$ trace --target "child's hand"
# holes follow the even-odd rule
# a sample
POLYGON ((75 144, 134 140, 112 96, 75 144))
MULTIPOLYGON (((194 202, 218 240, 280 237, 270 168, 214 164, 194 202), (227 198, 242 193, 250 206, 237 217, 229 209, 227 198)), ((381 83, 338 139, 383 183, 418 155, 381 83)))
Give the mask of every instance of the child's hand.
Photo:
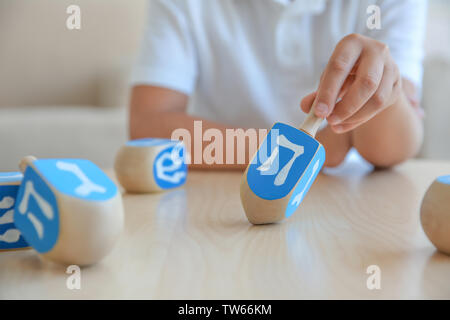
POLYGON ((328 122, 333 130, 338 133, 347 132, 369 120, 382 110, 394 104, 400 96, 402 83, 398 68, 390 54, 389 49, 386 45, 376 40, 357 34, 352 34, 343 38, 336 47, 321 77, 319 89, 302 100, 301 106, 303 111, 308 113, 313 103, 316 103, 315 113, 318 117, 327 118, 328 122), (340 97, 340 101, 335 103, 340 97))

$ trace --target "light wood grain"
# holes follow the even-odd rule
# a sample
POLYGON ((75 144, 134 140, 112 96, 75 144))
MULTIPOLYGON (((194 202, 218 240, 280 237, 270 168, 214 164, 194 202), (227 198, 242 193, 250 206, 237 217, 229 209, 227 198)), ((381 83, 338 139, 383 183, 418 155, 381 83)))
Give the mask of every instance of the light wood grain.
POLYGON ((392 170, 371 172, 350 167, 330 175, 320 174, 298 211, 290 218, 276 225, 252 226, 247 220, 240 204, 239 195, 240 172, 190 172, 187 183, 184 187, 167 193, 124 196, 125 216, 125 231, 112 253, 97 265, 82 269, 81 290, 67 290, 65 268, 40 260, 31 250, 0 253, 0 298, 59 298, 68 299, 91 298, 188 298, 196 299, 231 298, 295 299, 300 298, 450 298, 450 257, 437 252, 421 230, 419 210, 421 199, 427 188, 437 176, 450 173, 450 162, 411 161, 392 170), (368 290, 366 268, 374 263, 381 268, 381 290, 368 290))

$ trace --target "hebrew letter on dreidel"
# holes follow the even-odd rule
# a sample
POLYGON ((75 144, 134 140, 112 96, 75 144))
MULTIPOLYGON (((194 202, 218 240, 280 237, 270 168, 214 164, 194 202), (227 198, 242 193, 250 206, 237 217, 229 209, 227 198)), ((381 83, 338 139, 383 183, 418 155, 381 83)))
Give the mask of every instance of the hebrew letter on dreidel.
POLYGON ((37 233, 39 238, 42 239, 44 234, 44 228, 42 222, 32 213, 30 211, 27 215, 28 218, 33 225, 37 233))
POLYGON ((278 186, 283 184, 285 181, 294 162, 299 156, 303 154, 304 150, 304 147, 300 145, 297 145, 291 142, 283 135, 280 135, 278 141, 277 141, 279 145, 283 147, 288 148, 294 152, 294 154, 290 160, 289 161, 280 171, 275 179, 275 180, 274 184, 278 186))
POLYGON ((81 196, 85 197, 91 194, 92 192, 105 193, 106 189, 102 186, 96 184, 92 182, 76 164, 60 161, 56 162, 56 167, 60 170, 67 171, 72 173, 83 183, 75 189, 75 193, 81 196))
POLYGON ((297 145, 288 140, 284 135, 277 136, 277 142, 278 146, 274 149, 271 155, 261 166, 257 168, 261 173, 263 175, 274 175, 276 172, 270 174, 266 173, 271 167, 279 153, 279 146, 292 150, 294 153, 292 157, 281 170, 280 170, 275 178, 274 185, 279 186, 285 182, 291 168, 294 162, 299 156, 303 154, 304 150, 304 147, 300 145, 297 145))
POLYGON ((181 161, 174 159, 172 152, 167 152, 161 156, 156 162, 156 173, 158 178, 175 184, 180 182, 186 175, 186 171, 181 171, 175 172, 172 176, 167 174, 167 173, 176 171, 180 169, 182 164, 182 158, 181 161), (165 160, 171 160, 172 165, 168 166, 164 166, 163 164, 165 160))
POLYGON ((257 161, 259 160, 262 164, 255 169, 260 172, 261 175, 266 176, 264 175, 270 176, 276 174, 279 170, 279 156, 278 158, 279 151, 279 147, 278 143, 279 139, 279 133, 277 129, 271 131, 270 140, 270 144, 274 147, 269 157, 266 156, 269 150, 268 141, 264 142, 253 161, 257 161))
MULTIPOLYGON (((35 191, 34 185, 32 181, 26 181, 25 186, 24 194, 22 200, 19 205, 18 209, 21 214, 27 213, 30 196, 34 196, 33 197, 44 215, 47 219, 52 220, 54 216, 53 210, 50 204, 40 195, 35 191)), ((44 229, 42 223, 34 214, 30 212, 27 216, 34 227, 40 239, 43 237, 44 229)))
POLYGON ((19 205, 19 211, 21 214, 25 214, 28 208, 28 205, 30 196, 33 196, 43 213, 47 218, 47 219, 52 220, 54 215, 53 210, 51 206, 41 195, 37 193, 34 187, 34 185, 32 181, 27 181, 25 184, 25 188, 23 198, 20 204, 19 205))

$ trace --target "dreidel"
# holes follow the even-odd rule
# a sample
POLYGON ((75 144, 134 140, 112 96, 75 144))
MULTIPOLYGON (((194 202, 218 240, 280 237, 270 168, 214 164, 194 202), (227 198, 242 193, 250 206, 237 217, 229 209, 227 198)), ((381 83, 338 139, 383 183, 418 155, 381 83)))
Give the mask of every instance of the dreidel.
POLYGON ((450 175, 445 175, 437 178, 429 187, 423 198, 420 213, 421 221, 423 229, 428 238, 435 246, 438 250, 450 256, 450 236, 449 232, 450 228, 450 175))
POLYGON ((116 156, 114 166, 117 179, 127 192, 136 193, 147 193, 173 189, 184 184, 187 176, 187 167, 185 159, 185 148, 183 142, 166 139, 154 138, 143 138, 129 141, 120 149, 116 156))
POLYGON ((112 180, 92 162, 82 159, 39 159, 29 156, 21 160, 20 167, 24 175, 16 199, 14 214, 14 223, 24 237, 27 243, 37 251, 43 258, 63 264, 73 264, 81 266, 94 264, 111 251, 115 244, 123 228, 123 210, 121 194, 112 180))
POLYGON ((301 203, 317 176, 325 161, 325 149, 315 138, 316 133, 324 119, 315 116, 313 107, 305 120, 299 129, 282 123, 275 123, 267 135, 265 139, 249 164, 241 180, 240 193, 242 205, 249 221, 253 224, 267 224, 280 221, 292 215, 301 203))

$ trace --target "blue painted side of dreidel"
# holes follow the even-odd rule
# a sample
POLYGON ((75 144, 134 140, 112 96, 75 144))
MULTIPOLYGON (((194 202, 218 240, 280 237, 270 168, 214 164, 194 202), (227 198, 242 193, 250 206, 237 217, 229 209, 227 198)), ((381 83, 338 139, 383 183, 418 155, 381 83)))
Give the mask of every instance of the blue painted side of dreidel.
POLYGON ((318 173, 323 165, 325 158, 325 151, 322 145, 312 137, 303 131, 285 124, 280 123, 276 123, 269 132, 259 149, 248 169, 247 176, 247 182, 250 188, 256 196, 266 200, 276 200, 286 197, 295 188, 288 205, 285 214, 287 217, 291 215, 302 201, 318 173))
POLYGON ((294 190, 287 207, 285 214, 286 217, 290 217, 295 211, 303 200, 316 178, 322 167, 325 161, 325 150, 323 146, 319 144, 319 148, 301 178, 294 190))
POLYGON ((60 215, 65 213, 59 211, 58 202, 58 195, 62 194, 83 201, 104 201, 115 197, 118 191, 116 186, 103 171, 90 161, 79 159, 43 159, 36 160, 26 168, 21 186, 18 193, 14 216, 15 222, 26 240, 35 250, 41 253, 49 252, 55 245, 58 239, 60 230, 60 215))
POLYGON ((180 141, 156 138, 144 138, 142 139, 132 140, 126 143, 128 145, 138 147, 147 147, 166 146, 157 155, 153 164, 153 174, 156 184, 162 189, 169 189, 178 187, 182 185, 186 182, 187 173, 186 156, 185 157, 186 152, 184 144, 180 141))
POLYGON ((170 140, 171 139, 157 138, 140 138, 142 139, 138 139, 127 141, 126 145, 138 147, 150 147, 163 145, 170 144, 174 144, 178 143, 178 141, 170 140))
POLYGON ((450 185, 450 175, 442 175, 444 176, 439 176, 437 179, 437 181, 443 184, 445 184, 450 185))
POLYGON ((19 189, 19 186, 22 180, 22 174, 19 172, 2 172, 0 175, 0 250, 10 250, 30 247, 14 223, 14 207, 16 203, 17 194, 19 189))

